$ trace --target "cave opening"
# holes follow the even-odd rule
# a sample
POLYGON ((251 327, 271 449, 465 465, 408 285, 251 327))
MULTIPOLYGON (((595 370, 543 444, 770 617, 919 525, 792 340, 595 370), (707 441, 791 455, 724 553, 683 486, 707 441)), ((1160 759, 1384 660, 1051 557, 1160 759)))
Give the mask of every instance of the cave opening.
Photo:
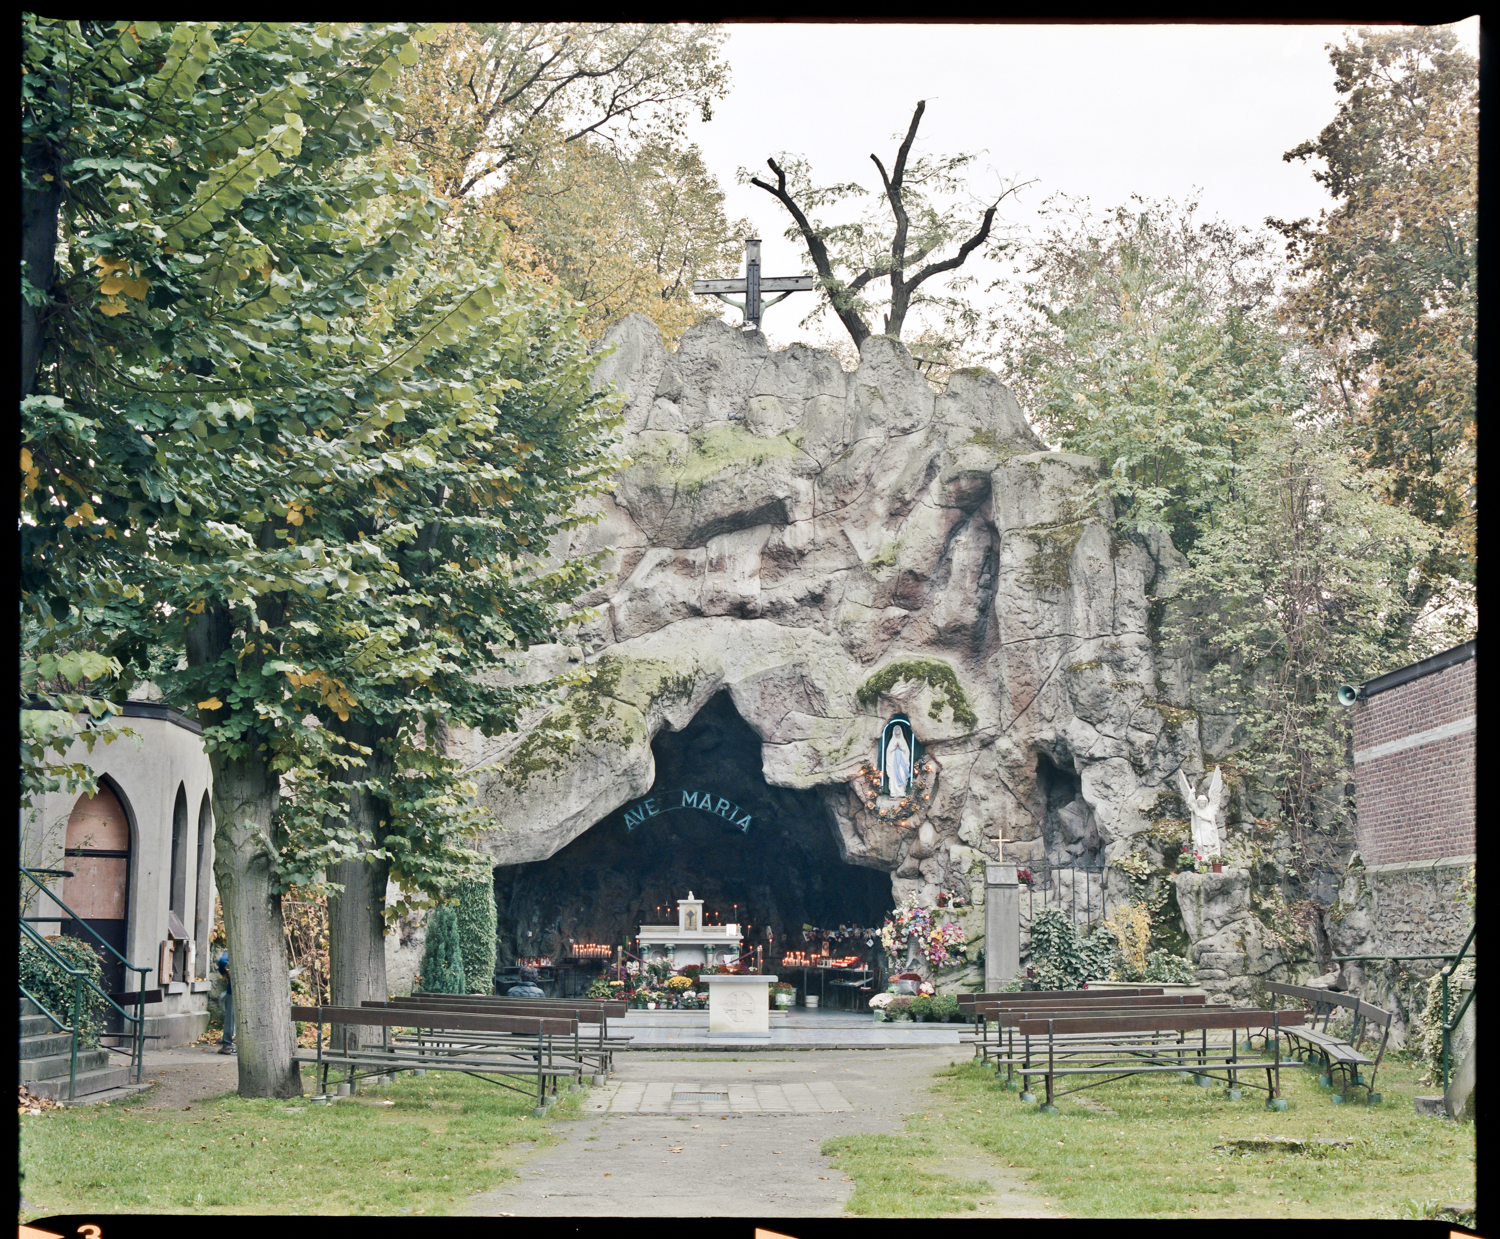
MULTIPOLYGON (((618 808, 546 860, 494 868, 499 968, 509 968, 522 958, 563 958, 574 943, 633 946, 640 924, 677 923, 677 901, 692 892, 703 901, 704 924, 740 923, 745 949, 766 944, 768 961, 788 948, 806 949, 802 927, 879 926, 893 904, 889 872, 848 863, 840 855, 836 824, 816 791, 769 786, 762 773, 760 738, 735 709, 727 690, 713 697, 679 733, 663 729, 653 742, 655 777, 649 797, 661 811, 653 815, 639 810, 640 799, 618 808), (710 808, 680 807, 683 788, 714 802, 710 808)), ((868 958, 875 952, 860 940, 852 946, 868 958)))
POLYGON ((1096 865, 1102 863, 1101 842, 1095 815, 1083 795, 1081 777, 1066 758, 1060 760, 1040 751, 1036 755, 1036 778, 1043 837, 1047 848, 1044 866, 1096 865))

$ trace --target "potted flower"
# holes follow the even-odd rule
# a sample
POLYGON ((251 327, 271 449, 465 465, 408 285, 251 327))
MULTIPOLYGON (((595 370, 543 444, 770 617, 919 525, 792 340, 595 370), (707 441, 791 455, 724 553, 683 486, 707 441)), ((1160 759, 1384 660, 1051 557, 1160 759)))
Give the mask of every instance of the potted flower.
POLYGON ((771 997, 772 1005, 778 1010, 785 1010, 791 1007, 795 1001, 795 986, 786 982, 776 982, 771 987, 771 997))
POLYGON ((888 1018, 888 1009, 894 1001, 896 996, 888 992, 884 992, 871 996, 869 1004, 875 1022, 885 1022, 888 1018))
POLYGON ((1033 876, 1029 868, 1018 868, 1017 873, 1017 877, 1018 883, 1030 887, 1033 883, 1033 876))
POLYGON ((894 995, 886 1008, 887 1018, 891 1020, 903 1020, 910 1017, 910 1007, 913 1000, 910 996, 894 995))

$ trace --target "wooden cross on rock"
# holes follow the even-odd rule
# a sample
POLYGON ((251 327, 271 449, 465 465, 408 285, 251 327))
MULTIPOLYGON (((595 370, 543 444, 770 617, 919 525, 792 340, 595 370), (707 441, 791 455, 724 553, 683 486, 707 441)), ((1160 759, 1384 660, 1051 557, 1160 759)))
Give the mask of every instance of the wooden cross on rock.
POLYGON ((692 292, 696 295, 712 295, 743 311, 745 331, 759 330, 763 311, 795 291, 808 291, 814 288, 814 276, 771 277, 762 278, 760 270, 760 239, 747 239, 745 243, 746 257, 745 278, 694 280, 692 292), (724 294, 734 292, 746 294, 743 302, 733 300, 724 294), (780 294, 763 301, 763 294, 770 292, 780 294))

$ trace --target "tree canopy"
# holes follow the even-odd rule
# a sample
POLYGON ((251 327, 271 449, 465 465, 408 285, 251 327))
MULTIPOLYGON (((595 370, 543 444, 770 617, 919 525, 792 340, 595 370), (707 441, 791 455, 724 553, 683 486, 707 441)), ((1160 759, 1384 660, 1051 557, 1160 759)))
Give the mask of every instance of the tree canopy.
POLYGON ((468 872, 452 829, 464 821, 456 766, 425 740, 449 720, 500 731, 541 691, 505 683, 506 652, 555 636, 571 599, 593 580, 590 562, 545 567, 539 556, 612 471, 610 398, 591 387, 592 362, 571 306, 449 246, 441 204, 416 170, 387 153, 401 101, 391 88, 431 30, 327 23, 67 23, 27 17, 23 56, 23 296, 35 311, 35 366, 23 376, 23 602, 45 629, 42 652, 87 631, 123 667, 117 693, 149 669, 171 699, 197 704, 214 770, 215 870, 248 1027, 240 1059, 242 1090, 279 1095, 295 1090, 277 892, 328 864, 380 853, 406 887, 439 889, 468 872), (387 814, 375 839, 352 810, 365 793, 387 814))
POLYGON ((1284 235, 1303 280, 1292 292, 1288 311, 1320 342, 1339 348, 1338 373, 1351 419, 1363 427, 1361 455, 1372 466, 1390 468, 1391 496, 1433 527, 1452 532, 1445 549, 1426 569, 1430 578, 1446 573, 1472 578, 1476 553, 1476 461, 1478 66, 1449 27, 1436 26, 1387 31, 1362 30, 1329 49, 1340 100, 1337 114, 1319 136, 1285 153, 1286 161, 1323 160, 1312 174, 1338 202, 1316 220, 1271 221, 1284 235))
POLYGON ((999 350, 1009 381, 1048 439, 1071 451, 1098 457, 1105 471, 1097 493, 1109 496, 1127 528, 1165 528, 1181 550, 1190 550, 1210 516, 1208 508, 1232 494, 1234 470, 1259 416, 1274 408, 1288 413, 1308 401, 1306 378, 1283 364, 1286 349, 1267 313, 1274 286, 1275 255, 1269 238, 1197 216, 1197 203, 1133 201, 1099 217, 1085 203, 1058 196, 1042 208, 1043 231, 1021 252, 1028 276, 1024 296, 1000 324, 999 350))
POLYGON ((1386 474, 1358 467, 1327 354, 1280 318, 1275 237, 1199 218, 1197 205, 1137 199, 1098 216, 1077 200, 1053 199, 1044 212, 1045 228, 1021 254, 1028 278, 1025 300, 1008 314, 1000 347, 1010 381, 1048 439, 1064 449, 1099 458, 1102 476, 1090 499, 1108 498, 1123 535, 1169 534, 1187 564, 1164 578, 1162 602, 1175 598, 1162 652, 1183 651, 1208 709, 1222 711, 1231 762, 1247 773, 1257 812, 1275 813, 1295 834, 1341 821, 1348 770, 1348 716, 1334 700, 1337 685, 1364 677, 1370 667, 1407 662, 1417 610, 1406 583, 1433 543, 1433 534, 1409 513, 1381 500, 1386 474))
POLYGON ((453 214, 450 226, 469 229, 470 244, 495 245, 487 230, 497 224, 504 242, 496 249, 511 270, 522 271, 584 305, 583 329, 595 339, 628 312, 645 312, 671 341, 712 311, 689 296, 693 278, 734 273, 749 224, 724 217, 724 195, 693 146, 681 146, 685 117, 694 112, 707 118, 727 89, 728 68, 718 57, 724 32, 712 26, 540 22, 459 24, 446 29, 402 77, 406 109, 397 133, 398 148, 414 151, 439 194, 463 209, 453 214))

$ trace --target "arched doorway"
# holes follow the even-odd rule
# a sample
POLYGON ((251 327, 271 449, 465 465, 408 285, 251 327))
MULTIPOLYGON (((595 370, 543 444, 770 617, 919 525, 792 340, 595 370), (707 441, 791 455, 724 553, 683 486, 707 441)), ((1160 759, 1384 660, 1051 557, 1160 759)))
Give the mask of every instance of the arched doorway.
MULTIPOLYGON (((761 738, 738 714, 727 691, 714 696, 681 732, 661 731, 652 744, 656 772, 650 799, 659 812, 640 811, 641 800, 620 807, 546 860, 495 868, 499 967, 521 957, 561 957, 569 941, 613 946, 634 938, 641 923, 676 923, 676 901, 692 891, 703 900, 704 923, 740 923, 746 946, 804 947, 803 927, 877 926, 892 905, 890 873, 847 863, 840 854, 835 823, 817 791, 772 787, 763 779, 761 738)), ((871 954, 860 940, 859 954, 871 954)))
MULTIPOLYGON (((131 847, 131 829, 127 812, 115 790, 101 779, 96 796, 81 795, 70 814, 65 833, 65 867, 73 875, 64 879, 62 899, 74 914, 122 956, 126 954, 131 847)), ((123 965, 111 954, 101 961, 106 991, 119 993, 125 987, 123 965)), ((89 941, 89 935, 72 921, 63 921, 64 931, 89 941)))

